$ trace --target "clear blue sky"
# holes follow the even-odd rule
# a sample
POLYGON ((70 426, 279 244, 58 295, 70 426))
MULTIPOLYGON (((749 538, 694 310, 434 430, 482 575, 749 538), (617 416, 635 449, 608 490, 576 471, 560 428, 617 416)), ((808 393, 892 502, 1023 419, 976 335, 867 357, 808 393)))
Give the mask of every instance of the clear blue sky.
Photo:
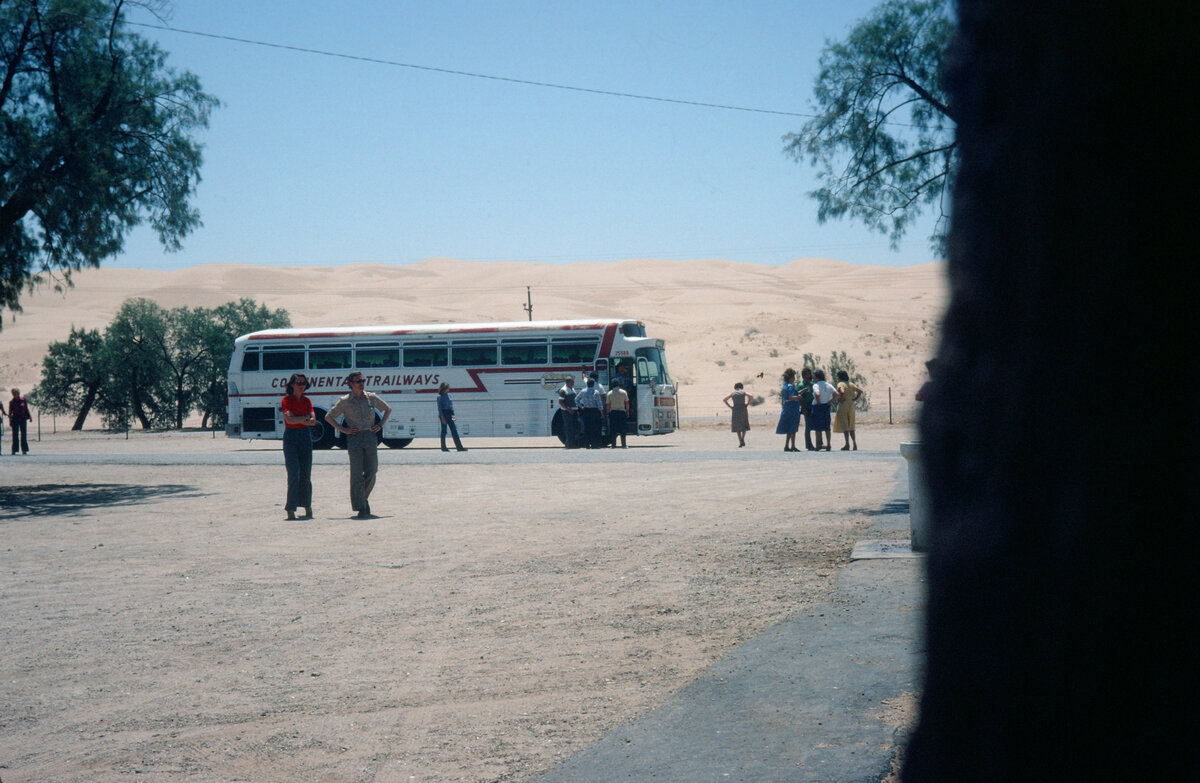
MULTIPOLYGON (((715 258, 771 265, 816 255, 859 264, 904 265, 932 260, 927 239, 932 219, 916 227, 896 253, 884 237, 846 220, 817 225, 815 203, 806 194, 817 185, 811 166, 783 155, 782 136, 801 127, 804 118, 608 96, 368 62, 139 27, 167 51, 172 68, 192 71, 223 103, 201 135, 206 157, 196 203, 206 224, 186 239, 183 252, 165 254, 148 228, 136 230, 113 266, 165 269, 219 262, 289 265, 416 262, 429 257, 555 263, 652 258, 715 258)), ((191 31, 462 72, 663 98, 808 114, 819 54, 827 39, 841 39, 876 1, 532 2, 369 0, 176 0, 166 25, 191 31)), ((161 24, 142 9, 130 10, 129 21, 161 24)))

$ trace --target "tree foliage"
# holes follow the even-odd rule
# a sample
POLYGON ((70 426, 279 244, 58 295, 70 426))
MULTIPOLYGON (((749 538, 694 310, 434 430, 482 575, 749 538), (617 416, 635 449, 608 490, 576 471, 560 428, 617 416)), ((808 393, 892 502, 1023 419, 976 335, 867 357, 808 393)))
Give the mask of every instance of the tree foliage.
POLYGON ((98 330, 77 329, 73 326, 67 341, 52 343, 43 361, 41 381, 31 395, 31 400, 44 411, 53 414, 77 413, 72 430, 81 430, 84 422, 96 400, 107 377, 103 338, 98 330))
POLYGON ((808 159, 816 169, 821 187, 809 194, 817 201, 819 222, 848 216, 889 237, 894 248, 922 209, 933 204, 939 216, 932 242, 936 251, 944 257, 946 209, 957 163, 953 108, 941 83, 947 49, 954 27, 950 0, 887 0, 854 27, 845 41, 826 43, 813 93, 817 114, 796 133, 784 136, 785 151, 798 160, 808 159))
POLYGON ((243 298, 238 301, 225 303, 209 311, 202 339, 206 354, 196 372, 198 405, 203 418, 202 426, 208 427, 211 421, 216 427, 226 422, 228 370, 236 338, 241 335, 266 329, 291 327, 290 315, 283 309, 273 311, 249 298, 243 298))
POLYGON ((126 300, 105 332, 105 350, 110 372, 99 406, 107 425, 113 429, 126 429, 135 418, 143 429, 164 428, 171 426, 171 386, 168 372, 162 361, 162 346, 167 342, 168 312, 152 300, 139 298, 126 300))
POLYGON ((109 429, 126 429, 135 421, 143 428, 182 428, 185 420, 194 410, 203 414, 203 425, 225 423, 227 374, 236 336, 259 330, 291 326, 286 310, 272 310, 246 298, 210 309, 181 307, 168 310, 148 299, 127 299, 102 335, 96 330, 73 329, 67 341, 52 343, 43 361, 41 381, 33 394, 38 404, 50 413, 78 413, 72 429, 80 430, 92 409, 100 413, 109 429))
POLYGON ((196 76, 168 69, 164 51, 126 28, 124 9, 131 4, 157 10, 158 0, 134 4, 125 0, 3 0, 0 4, 0 308, 19 310, 19 293, 48 273, 69 286, 71 271, 96 266, 121 250, 128 230, 147 220, 167 250, 179 249, 182 238, 200 224, 199 215, 188 203, 199 178, 201 149, 190 133, 206 126, 217 99, 203 92, 196 76))

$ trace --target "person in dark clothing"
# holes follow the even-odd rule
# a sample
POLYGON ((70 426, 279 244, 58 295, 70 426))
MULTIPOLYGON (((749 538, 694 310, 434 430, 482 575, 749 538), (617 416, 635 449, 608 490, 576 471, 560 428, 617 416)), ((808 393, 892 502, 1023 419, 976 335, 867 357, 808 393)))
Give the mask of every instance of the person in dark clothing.
POLYGON ((12 396, 8 408, 8 415, 12 432, 12 455, 27 454, 29 450, 27 438, 27 423, 32 417, 25 399, 18 388, 11 389, 12 396))
POLYGON ((287 492, 285 509, 289 522, 296 519, 296 510, 300 507, 305 507, 305 518, 312 518, 312 486, 311 479, 313 446, 310 428, 316 425, 315 412, 310 400, 304 395, 308 385, 307 377, 302 373, 293 373, 286 384, 287 393, 282 399, 280 405, 285 425, 283 449, 287 474, 287 492))
POLYGON ((588 377, 587 388, 578 396, 577 401, 584 426, 584 441, 585 447, 590 449, 603 447, 602 432, 605 407, 605 398, 594 379, 588 377))
POLYGON ((801 383, 799 389, 801 411, 804 422, 804 434, 806 446, 806 450, 811 451, 815 450, 812 440, 812 416, 813 412, 812 408, 814 396, 813 391, 813 374, 810 368, 805 367, 801 371, 801 383))
POLYGON ((566 448, 571 449, 578 447, 579 423, 577 404, 577 393, 575 389, 575 382, 573 377, 568 377, 562 387, 558 390, 560 413, 560 417, 562 425, 563 441, 566 448))
POLYGON ((451 399, 448 393, 449 383, 443 382, 439 387, 437 402, 440 424, 440 430, 441 450, 445 452, 449 451, 446 444, 446 435, 449 430, 457 451, 463 452, 467 451, 460 439, 456 424, 456 417, 451 399))

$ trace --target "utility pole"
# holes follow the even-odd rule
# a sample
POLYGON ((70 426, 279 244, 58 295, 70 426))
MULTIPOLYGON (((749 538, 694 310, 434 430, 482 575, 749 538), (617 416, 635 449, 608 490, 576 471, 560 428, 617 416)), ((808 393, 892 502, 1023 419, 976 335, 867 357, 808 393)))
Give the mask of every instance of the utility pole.
POLYGON ((528 320, 532 322, 532 312, 531 291, 531 287, 527 285, 527 304, 522 307, 528 315, 528 320))

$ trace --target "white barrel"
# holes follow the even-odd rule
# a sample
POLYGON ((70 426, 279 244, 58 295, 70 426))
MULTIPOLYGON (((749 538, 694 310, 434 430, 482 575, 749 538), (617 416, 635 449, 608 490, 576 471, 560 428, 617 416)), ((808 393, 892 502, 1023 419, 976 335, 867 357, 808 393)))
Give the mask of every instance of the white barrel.
POLYGON ((927 551, 930 545, 930 513, 923 466, 921 455, 921 442, 901 442, 900 447, 901 455, 906 459, 908 468, 911 544, 913 551, 927 551))

